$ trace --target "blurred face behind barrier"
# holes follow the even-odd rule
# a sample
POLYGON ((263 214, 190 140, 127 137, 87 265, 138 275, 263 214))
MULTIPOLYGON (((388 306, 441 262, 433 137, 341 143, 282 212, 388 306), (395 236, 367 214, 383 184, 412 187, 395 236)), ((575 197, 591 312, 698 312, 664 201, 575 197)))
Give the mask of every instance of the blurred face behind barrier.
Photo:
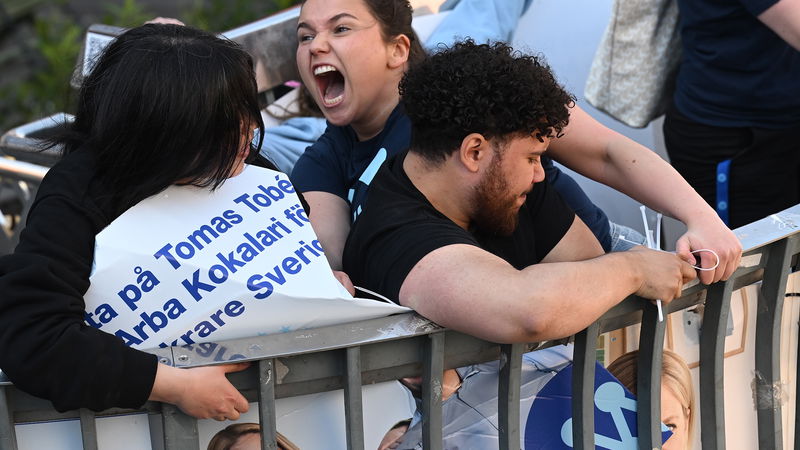
POLYGON ((678 395, 674 393, 670 387, 666 384, 662 383, 661 392, 661 420, 673 433, 671 437, 663 444, 662 449, 667 450, 685 450, 689 448, 688 445, 689 432, 688 428, 690 415, 688 410, 684 406, 678 395))

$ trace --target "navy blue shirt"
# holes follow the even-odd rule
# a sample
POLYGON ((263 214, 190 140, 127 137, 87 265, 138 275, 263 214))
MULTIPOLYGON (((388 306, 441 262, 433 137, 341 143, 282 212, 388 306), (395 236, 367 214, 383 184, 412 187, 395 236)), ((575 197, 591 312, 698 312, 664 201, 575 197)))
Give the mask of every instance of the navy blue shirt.
MULTIPOLYGON (((407 149, 410 145, 411 123, 400 102, 389 117, 382 132, 370 139, 360 143, 354 130, 349 126, 336 126, 329 124, 325 132, 318 141, 308 148, 296 163, 291 175, 291 181, 299 192, 323 191, 336 195, 348 202, 351 212, 351 222, 355 220, 361 212, 366 201, 368 188, 378 169, 385 160, 407 149)), ((576 182, 557 168, 549 158, 542 158, 547 180, 558 192, 569 206, 590 228, 606 251, 610 250, 611 240, 608 219, 604 212, 593 204, 576 182)))
POLYGON ((379 167, 386 159, 407 149, 410 143, 411 123, 400 103, 391 113, 383 130, 371 139, 361 142, 353 129, 349 126, 336 126, 329 123, 325 133, 301 155, 294 166, 290 179, 299 192, 321 191, 337 195, 349 203, 351 211, 351 223, 361 211, 366 200, 367 189, 379 167))
POLYGON ((683 57, 678 75, 674 100, 679 111, 690 119, 707 125, 725 127, 759 127, 776 129, 787 128, 800 123, 800 53, 756 18, 778 0, 678 0, 680 11, 680 27, 683 49, 683 57))

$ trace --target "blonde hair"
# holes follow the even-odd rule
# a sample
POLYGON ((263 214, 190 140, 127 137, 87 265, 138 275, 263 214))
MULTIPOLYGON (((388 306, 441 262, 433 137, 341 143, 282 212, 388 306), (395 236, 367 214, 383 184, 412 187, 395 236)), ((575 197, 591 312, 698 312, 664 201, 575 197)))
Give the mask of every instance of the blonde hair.
MULTIPOLYGON (((687 442, 691 442, 694 431, 694 422, 695 410, 693 385, 689 368, 681 356, 669 350, 664 350, 662 360, 662 385, 668 388, 677 398, 680 402, 687 420, 688 427, 687 434, 687 442)), ((632 394, 637 395, 638 349, 622 355, 609 365, 607 368, 632 394)))
MULTIPOLYGON (((228 426, 215 434, 209 443, 208 450, 230 450, 236 443, 241 436, 253 433, 260 434, 261 431, 259 423, 236 423, 228 426)), ((278 449, 285 450, 300 450, 297 446, 280 433, 277 433, 277 439, 278 449)))

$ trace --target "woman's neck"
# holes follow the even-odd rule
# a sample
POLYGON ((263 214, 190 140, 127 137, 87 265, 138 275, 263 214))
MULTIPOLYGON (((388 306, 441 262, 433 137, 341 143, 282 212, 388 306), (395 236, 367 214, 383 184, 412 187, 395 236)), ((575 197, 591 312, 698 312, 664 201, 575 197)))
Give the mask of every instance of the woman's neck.
POLYGON ((370 114, 367 114, 364 120, 358 122, 354 121, 350 125, 356 133, 358 140, 362 142, 370 139, 376 136, 384 129, 391 114, 398 104, 400 100, 399 94, 397 94, 391 99, 381 101, 377 99, 375 103, 376 107, 371 110, 370 114))

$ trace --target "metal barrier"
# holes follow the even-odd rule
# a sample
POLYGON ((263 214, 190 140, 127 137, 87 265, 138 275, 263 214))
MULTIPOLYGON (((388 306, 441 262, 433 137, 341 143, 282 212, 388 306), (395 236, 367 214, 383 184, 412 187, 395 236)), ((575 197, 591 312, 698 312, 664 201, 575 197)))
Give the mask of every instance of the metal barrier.
MULTIPOLYGON (((433 387, 440 386, 443 368, 457 367, 499 358, 503 363, 498 389, 501 448, 516 448, 519 441, 519 396, 521 355, 533 346, 524 344, 498 345, 441 327, 415 314, 406 314, 360 322, 275 335, 155 350, 161 362, 182 368, 222 363, 207 351, 212 346, 254 364, 249 370, 230 377, 249 401, 258 401, 264 449, 276 448, 275 399, 344 388, 348 449, 364 448, 361 385, 423 374, 424 449, 442 449, 441 391, 433 387)), ((701 391, 700 424, 702 444, 705 449, 725 449, 723 342, 731 294, 734 290, 761 281, 757 318, 755 370, 759 375, 755 394, 759 396, 758 423, 759 449, 783 449, 780 398, 773 390, 780 385, 779 358, 781 315, 787 277, 800 250, 800 205, 735 230, 746 250, 741 266, 728 281, 707 287, 694 282, 686 286, 681 297, 665 307, 668 314, 705 302, 705 314, 700 346, 700 385, 715 387, 701 391)), ((594 448, 593 399, 595 352, 594 347, 598 334, 637 323, 642 323, 638 387, 639 449, 660 448, 660 370, 664 333, 664 322, 658 322, 656 306, 632 296, 606 313, 602 318, 575 337, 573 380, 573 436, 575 449, 594 448)), ((80 417, 85 449, 97 448, 93 413, 84 410, 57 414, 48 402, 20 392, 7 381, 0 381, 0 449, 15 449, 14 423, 80 417)), ((162 416, 164 449, 198 449, 197 422, 172 406, 148 402, 142 410, 162 416)), ((109 410, 99 415, 119 414, 122 410, 109 410)))

